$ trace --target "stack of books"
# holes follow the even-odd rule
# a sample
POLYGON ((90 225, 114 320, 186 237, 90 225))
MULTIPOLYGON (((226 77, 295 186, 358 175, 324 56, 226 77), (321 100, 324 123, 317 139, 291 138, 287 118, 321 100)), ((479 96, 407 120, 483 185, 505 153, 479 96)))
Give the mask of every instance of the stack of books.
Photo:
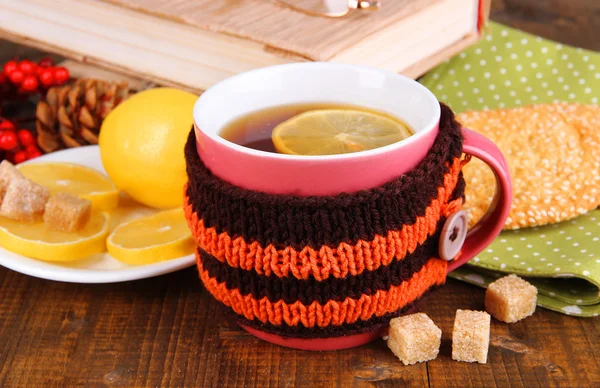
POLYGON ((368 65, 395 71, 415 78, 479 39, 489 14, 490 0, 382 0, 382 7, 376 11, 355 10, 340 18, 330 18, 303 13, 274 0, 217 1, 207 0, 20 0, 0 3, 0 30, 4 38, 33 46, 124 73, 134 74, 154 82, 200 91, 225 78, 247 70, 270 65, 304 61, 322 61, 368 65))

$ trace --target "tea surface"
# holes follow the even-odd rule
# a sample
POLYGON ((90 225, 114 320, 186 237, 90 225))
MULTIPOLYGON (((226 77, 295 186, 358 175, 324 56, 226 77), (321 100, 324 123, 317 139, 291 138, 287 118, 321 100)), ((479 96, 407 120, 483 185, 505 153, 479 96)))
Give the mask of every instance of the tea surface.
POLYGON ((379 115, 396 122, 407 129, 412 135, 414 132, 409 126, 396 117, 383 112, 359 106, 346 104, 328 103, 307 103, 303 104, 296 104, 277 106, 249 113, 234 120, 227 124, 220 132, 221 137, 234 143, 250 148, 258 150, 277 153, 277 151, 272 140, 272 134, 275 127, 289 119, 306 112, 318 110, 323 110, 330 109, 360 111, 367 113, 379 115))

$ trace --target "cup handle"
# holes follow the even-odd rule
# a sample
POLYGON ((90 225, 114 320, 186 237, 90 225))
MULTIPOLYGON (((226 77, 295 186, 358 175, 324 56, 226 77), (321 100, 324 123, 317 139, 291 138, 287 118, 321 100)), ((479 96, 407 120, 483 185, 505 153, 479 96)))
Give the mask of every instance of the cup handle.
POLYGON ((471 130, 463 128, 463 152, 467 154, 478 158, 490 166, 494 172, 496 180, 496 192, 487 213, 480 220, 468 233, 462 247, 461 255, 448 263, 447 271, 449 272, 471 260, 497 237, 502 230, 510 210, 512 198, 512 187, 509 168, 504 156, 495 144, 484 136, 471 130))

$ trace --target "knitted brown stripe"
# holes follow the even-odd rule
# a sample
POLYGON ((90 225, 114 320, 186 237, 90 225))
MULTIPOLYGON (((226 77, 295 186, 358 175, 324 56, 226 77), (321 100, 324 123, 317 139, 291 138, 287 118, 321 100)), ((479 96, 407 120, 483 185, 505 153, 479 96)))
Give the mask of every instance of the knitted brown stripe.
POLYGON ((359 298, 361 294, 371 295, 380 290, 387 290, 392 286, 396 286, 409 279, 424 266, 431 257, 436 257, 439 244, 439 237, 445 218, 438 223, 437 233, 429 238, 413 252, 409 254, 402 260, 396 260, 387 266, 382 266, 372 271, 365 271, 359 275, 342 278, 330 277, 322 281, 318 281, 312 277, 305 280, 299 279, 292 276, 285 278, 261 275, 253 271, 247 271, 243 269, 231 267, 198 248, 204 270, 208 271, 209 275, 220 283, 225 282, 228 289, 238 288, 242 295, 252 294, 255 299, 261 299, 266 296, 272 303, 282 299, 287 303, 299 301, 307 306, 314 301, 324 304, 329 300, 343 301, 346 297, 359 298))
POLYGON ((404 225, 401 231, 388 231, 387 236, 377 236, 371 241, 359 240, 354 246, 342 241, 337 247, 322 246, 319 250, 308 246, 299 251, 289 246, 278 250, 272 245, 263 248, 257 241, 246 242, 242 236, 231 237, 227 232, 217 233, 215 227, 207 228, 194 212, 186 195, 184 201, 184 211, 188 225, 198 245, 208 253, 231 266, 249 270, 269 276, 273 274, 282 278, 292 275, 300 279, 308 279, 311 275, 319 282, 331 276, 344 279, 348 274, 357 275, 366 270, 374 270, 380 266, 388 265, 394 260, 403 260, 406 255, 425 242, 427 238, 436 232, 440 218, 445 217, 459 210, 463 202, 462 198, 450 201, 450 197, 459 177, 460 169, 464 163, 457 159, 450 173, 444 177, 444 186, 439 188, 438 198, 432 200, 423 217, 418 217, 413 225, 404 225))
POLYGON ((461 198, 464 204, 465 198, 465 193, 466 183, 463 176, 463 172, 461 171, 458 178, 456 185, 449 201, 451 202, 452 201, 456 199, 461 198))
POLYGON ((448 262, 433 257, 417 272, 407 281, 397 286, 392 286, 387 290, 378 290, 372 295, 361 294, 359 298, 347 297, 344 301, 328 300, 324 305, 315 301, 309 305, 305 305, 298 301, 289 304, 281 300, 274 303, 265 298, 257 300, 250 294, 242 295, 238 289, 228 289, 224 282, 220 283, 210 276, 203 267, 202 262, 197 256, 197 263, 201 280, 205 287, 216 299, 247 319, 253 319, 278 325, 314 327, 336 326, 353 323, 359 320, 367 320, 374 316, 381 316, 398 310, 415 301, 433 285, 440 285, 445 282, 448 262))
MULTIPOLYGON (((409 312, 415 308, 416 301, 397 311, 380 316, 376 316, 366 320, 360 320, 351 324, 345 324, 338 326, 316 327, 308 328, 301 325, 293 326, 275 325, 268 323, 263 323, 259 321, 245 319, 243 316, 237 315, 230 307, 222 306, 230 317, 243 325, 254 328, 261 331, 278 335, 283 337, 296 338, 322 338, 337 337, 376 331, 389 324, 391 319, 409 312)), ((433 286, 424 294, 427 294, 440 286, 433 286)))
POLYGON ((443 185, 444 176, 449 170, 448 166, 462 154, 462 137, 460 128, 449 108, 442 105, 440 132, 426 157, 415 169, 380 187, 353 193, 345 193, 334 196, 304 197, 289 195, 273 195, 246 190, 232 185, 214 176, 199 159, 196 148, 195 135, 191 130, 185 149, 189 181, 187 193, 194 211, 207 227, 215 227, 218 232, 226 231, 230 236, 242 236, 248 241, 257 241, 264 246, 271 244, 277 247, 290 246, 299 250, 307 246, 318 249, 322 246, 336 246, 342 242, 353 244, 359 240, 372 240, 375 235, 384 235, 391 230, 400 230, 404 224, 412 225, 419 216, 423 216, 430 202, 437 197, 439 187, 443 185))

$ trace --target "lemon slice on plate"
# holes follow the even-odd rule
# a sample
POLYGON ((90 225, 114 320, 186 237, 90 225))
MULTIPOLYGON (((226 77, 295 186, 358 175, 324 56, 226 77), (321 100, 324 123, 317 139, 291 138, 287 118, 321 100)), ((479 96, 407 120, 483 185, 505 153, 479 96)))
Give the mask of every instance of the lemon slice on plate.
POLYGON ((106 251, 106 237, 108 233, 109 217, 105 212, 93 212, 87 224, 81 231, 74 233, 62 232, 50 229, 41 221, 31 224, 0 217, 0 246, 10 251, 24 256, 47 261, 64 262, 77 260, 106 251))
POLYGON ((110 216, 109 233, 112 233, 113 230, 121 224, 128 222, 157 213, 159 210, 145 206, 137 202, 125 193, 121 191, 118 206, 108 211, 110 216))
POLYGON ((107 239, 107 248, 111 256, 118 260, 128 264, 135 265, 148 264, 185 256, 193 253, 196 245, 193 240, 182 209, 164 211, 145 217, 121 224, 114 229, 107 239))
POLYGON ((119 202, 119 192, 115 185, 108 177, 93 169, 79 165, 68 163, 50 163, 31 163, 18 166, 19 171, 26 177, 39 184, 48 188, 51 195, 61 192, 69 193, 90 200, 93 208, 104 210, 108 210, 117 206, 119 202))
POLYGON ((297 155, 329 155, 350 153, 379 148, 402 140, 412 135, 411 130, 401 122, 382 115, 364 111, 343 109, 324 109, 304 112, 276 126, 272 134, 272 139, 277 151, 281 153, 297 155))

